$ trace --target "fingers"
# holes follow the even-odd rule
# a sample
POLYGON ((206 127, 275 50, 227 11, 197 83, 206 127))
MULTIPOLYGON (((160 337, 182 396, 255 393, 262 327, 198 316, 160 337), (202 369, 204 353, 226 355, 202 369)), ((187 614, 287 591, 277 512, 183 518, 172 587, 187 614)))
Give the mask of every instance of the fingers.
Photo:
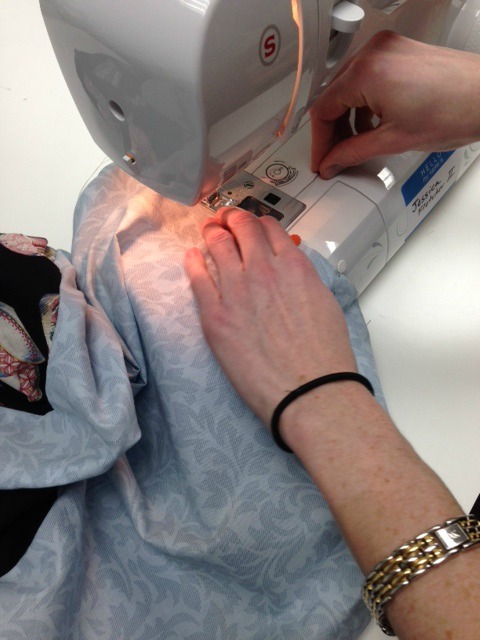
POLYGON ((242 209, 227 207, 219 210, 218 214, 218 218, 221 224, 231 233, 234 238, 243 263, 245 267, 249 266, 252 262, 256 262, 272 255, 272 249, 259 218, 253 214, 242 209))
POLYGON ((249 212, 233 208, 224 208, 218 212, 217 217, 207 219, 201 227, 207 248, 217 267, 219 283, 218 287, 209 274, 203 254, 197 249, 192 249, 186 254, 185 267, 201 311, 221 299, 226 303, 232 295, 239 296, 245 287, 244 276, 249 280, 259 274, 271 273, 276 267, 275 257, 281 255, 288 256, 290 252, 297 251, 298 238, 292 239, 274 218, 267 216, 258 218, 249 212))
MULTIPOLYGON (((371 121, 373 113, 382 118, 382 107, 386 99, 383 90, 384 82, 385 57, 398 49, 405 47, 406 40, 390 32, 379 32, 355 55, 345 64, 313 106, 311 110, 312 143, 311 158, 311 170, 316 171, 321 167, 320 174, 325 178, 335 175, 333 171, 326 171, 327 167, 335 166, 336 173, 343 167, 360 164, 364 160, 371 158, 373 154, 367 154, 362 141, 351 147, 338 142, 342 139, 352 137, 352 133, 345 129, 345 123, 354 109, 357 133, 369 132, 373 126, 371 121), (325 159, 338 143, 339 147, 327 163, 325 159)), ((385 148, 377 149, 377 154, 386 152, 385 148)))
POLYGON ((357 133, 362 133, 373 130, 375 126, 373 122, 375 115, 371 109, 367 107, 356 109, 355 114, 355 128, 357 133))
POLYGON ((233 274, 238 273, 239 269, 244 270, 254 265, 258 267, 259 263, 267 261, 284 248, 292 244, 289 237, 276 220, 268 216, 260 218, 245 210, 230 207, 220 209, 216 217, 206 221, 203 225, 202 230, 207 247, 218 267, 221 277, 223 272, 233 274))
POLYGON ((223 262, 230 262, 235 265, 242 264, 248 257, 255 241, 265 241, 262 231, 255 216, 245 210, 232 207, 224 207, 219 209, 215 217, 205 219, 201 226, 202 235, 213 258, 217 261, 217 258, 223 262))
POLYGON ((208 250, 216 263, 221 263, 227 271, 235 273, 242 268, 241 256, 234 237, 229 229, 224 226, 219 218, 207 218, 200 227, 208 250))
POLYGON ((274 255, 267 237, 263 231, 263 226, 257 217, 244 210, 230 207, 220 209, 217 213, 216 217, 205 220, 201 230, 208 250, 217 268, 219 283, 220 294, 224 301, 228 300, 233 295, 239 295, 239 291, 243 290, 242 277, 246 273, 265 271, 268 266, 268 261, 274 255))
POLYGON ((352 136, 353 133, 350 126, 350 115, 353 108, 361 112, 370 108, 363 94, 352 89, 352 82, 347 81, 350 76, 346 73, 335 79, 325 92, 317 101, 310 111, 311 117, 312 142, 311 153, 311 170, 316 172, 321 163, 330 150, 341 139, 352 136))
POLYGON ((381 125, 375 129, 353 136, 341 141, 330 150, 319 164, 318 171, 321 177, 325 179, 331 179, 346 167, 357 166, 377 156, 387 154, 400 153, 406 150, 405 143, 401 136, 396 135, 388 130, 388 128, 381 125))
POLYGON ((220 296, 219 292, 209 272, 202 252, 197 248, 191 248, 186 252, 184 265, 187 275, 190 281, 200 314, 200 316, 204 316, 209 309, 219 302, 220 296))
POLYGON ((330 117, 323 113, 322 106, 324 99, 323 95, 312 108, 310 112, 311 131, 312 135, 311 156, 311 170, 317 173, 320 163, 329 151, 336 143, 337 126, 337 119, 342 117, 349 113, 350 109, 344 105, 335 112, 337 115, 330 117))
POLYGON ((293 250, 298 241, 291 238, 276 219, 270 216, 257 217, 246 211, 234 208, 226 208, 220 210, 216 220, 226 230, 231 233, 241 259, 245 267, 252 263, 254 264, 261 260, 267 259, 288 250, 293 250))

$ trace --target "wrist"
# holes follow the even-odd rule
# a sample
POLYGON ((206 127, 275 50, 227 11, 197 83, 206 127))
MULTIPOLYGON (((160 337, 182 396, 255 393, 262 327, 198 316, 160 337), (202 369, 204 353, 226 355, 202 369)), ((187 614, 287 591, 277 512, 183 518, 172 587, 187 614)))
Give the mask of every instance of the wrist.
POLYGON ((350 446, 349 434, 354 438, 372 436, 371 423, 374 414, 385 415, 382 409, 367 388, 355 381, 343 380, 328 384, 312 390, 293 401, 282 413, 279 426, 280 435, 286 444, 301 458, 307 455, 328 453, 333 448, 350 446))
POLYGON ((305 383, 294 389, 283 398, 276 407, 273 413, 270 424, 271 434, 275 442, 279 448, 293 454, 293 451, 285 442, 282 438, 280 432, 280 419, 285 409, 299 398, 310 392, 326 385, 339 382, 352 381, 360 384, 367 389, 374 396, 374 390, 369 380, 357 372, 351 371, 344 371, 324 375, 313 379, 305 383))
POLYGON ((305 394, 285 409, 280 425, 280 432, 287 445, 292 449, 323 495, 362 569, 367 572, 396 546, 415 532, 426 529, 458 512, 459 508, 445 486, 419 457, 397 429, 390 418, 365 387, 352 381, 330 384, 305 394), (406 509, 402 497, 406 495, 415 497, 406 509), (379 520, 385 524, 378 528, 379 520))

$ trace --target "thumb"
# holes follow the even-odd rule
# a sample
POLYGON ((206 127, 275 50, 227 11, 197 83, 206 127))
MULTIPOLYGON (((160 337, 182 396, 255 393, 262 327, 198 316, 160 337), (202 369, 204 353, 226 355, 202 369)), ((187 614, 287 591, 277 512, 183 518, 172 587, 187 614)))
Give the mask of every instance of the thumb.
POLYGON ((353 166, 357 166, 379 155, 398 153, 405 151, 406 147, 400 136, 396 136, 386 130, 381 124, 375 129, 354 135, 343 140, 334 146, 321 161, 318 170, 321 177, 325 179, 330 179, 340 172, 342 169, 353 166))

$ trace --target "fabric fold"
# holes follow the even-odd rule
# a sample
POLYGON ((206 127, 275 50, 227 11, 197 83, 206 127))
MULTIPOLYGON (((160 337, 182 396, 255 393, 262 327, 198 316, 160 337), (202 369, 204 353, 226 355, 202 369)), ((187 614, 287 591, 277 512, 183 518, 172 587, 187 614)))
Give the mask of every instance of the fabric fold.
MULTIPOLYGON (((47 391, 53 410, 48 418, 18 422, 14 412, 1 413, 1 434, 8 446, 0 451, 0 480, 4 486, 44 485, 51 481, 65 486, 22 561, 0 581, 0 636, 5 639, 30 636, 32 628, 42 629, 42 638, 82 640, 130 639, 231 640, 354 640, 367 625, 369 616, 361 601, 362 577, 325 502, 298 461, 276 447, 266 429, 232 389, 203 338, 194 301, 183 267, 184 250, 195 245, 205 249, 197 226, 207 212, 203 207, 189 208, 167 201, 116 169, 108 166, 85 190, 77 203, 71 264, 66 255, 57 256, 62 275, 59 316, 48 367, 47 391)), ((368 377, 383 401, 367 331, 352 286, 312 249, 302 247, 343 307, 360 373, 368 377)))
POLYGON ((77 287, 75 270, 65 254, 57 252, 55 261, 61 272, 60 299, 58 317, 47 370, 46 391, 52 410, 41 416, 5 408, 0 409, 0 489, 9 489, 48 487, 62 485, 97 476, 109 469, 120 456, 137 441, 140 435, 131 388, 122 350, 116 331, 106 316, 87 303, 83 294, 77 287))

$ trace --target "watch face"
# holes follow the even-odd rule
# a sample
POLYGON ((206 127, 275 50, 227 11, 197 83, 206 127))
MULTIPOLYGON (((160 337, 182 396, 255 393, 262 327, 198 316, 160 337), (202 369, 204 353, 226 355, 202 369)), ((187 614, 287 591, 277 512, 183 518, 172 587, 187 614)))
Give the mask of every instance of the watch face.
POLYGON ((436 530, 435 534, 439 540, 446 550, 449 550, 460 546, 469 540, 468 536, 460 525, 456 523, 453 524, 437 531, 436 530))

